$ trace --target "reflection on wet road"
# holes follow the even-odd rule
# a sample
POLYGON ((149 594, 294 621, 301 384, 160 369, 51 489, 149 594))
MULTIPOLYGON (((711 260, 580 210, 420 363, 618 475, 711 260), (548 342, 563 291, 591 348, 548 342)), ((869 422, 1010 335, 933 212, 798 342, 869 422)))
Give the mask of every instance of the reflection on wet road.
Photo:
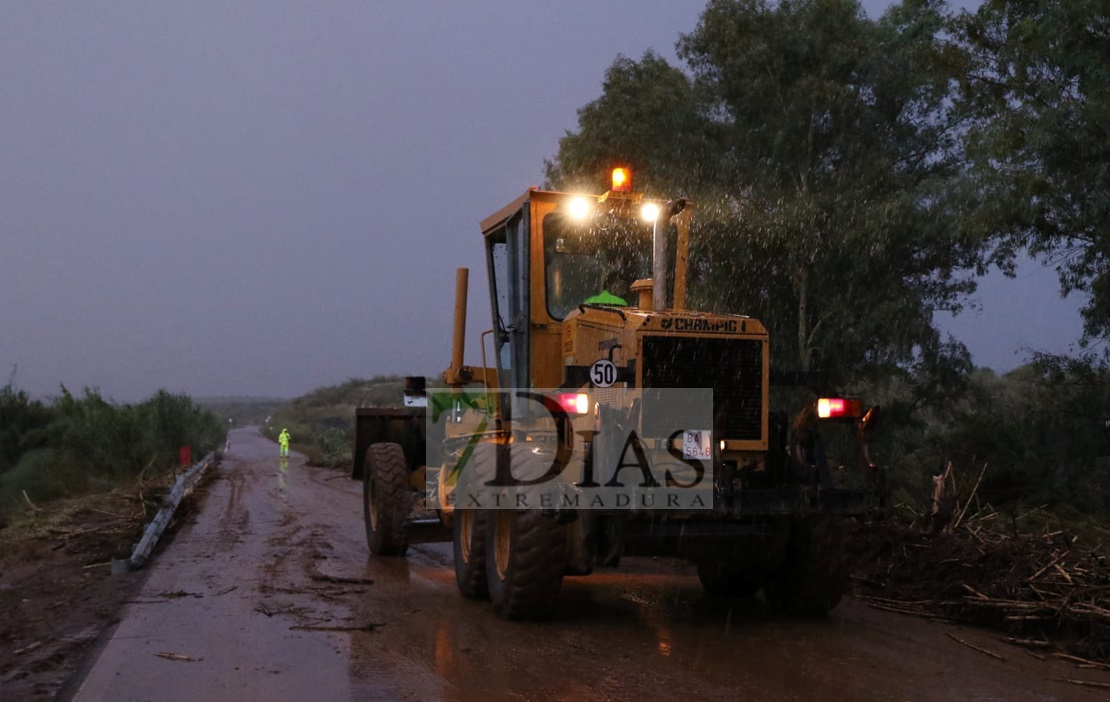
MULTIPOLYGON (((981 631, 958 630, 961 638, 1004 654, 1006 661, 996 661, 950 640, 944 633, 957 628, 874 610, 849 597, 827 620, 797 620, 774 615, 758 601, 732 603, 705 597, 691 567, 669 560, 627 559, 620 569, 566 580, 556 616, 546 623, 515 623, 496 619, 487 603, 467 601, 456 592, 449 545, 413 546, 407 559, 367 559, 362 520, 360 487, 336 471, 308 468, 296 453, 284 466, 273 443, 245 428, 239 431, 197 518, 156 559, 149 580, 77 693, 78 700, 398 700, 737 700, 1098 700, 1106 696, 1047 678, 1076 678, 1075 670, 1063 662, 1037 660, 981 631), (183 661, 159 657, 157 653, 177 653, 201 660, 183 661)), ((1109 681, 1085 670, 1082 678, 1109 681)))
MULTIPOLYGON (((978 632, 961 631, 960 636, 1007 653, 1007 662, 995 661, 956 644, 943 633, 957 630, 913 618, 877 612, 850 598, 827 620, 795 620, 774 615, 759 601, 732 604, 704 597, 694 571, 668 561, 638 560, 629 568, 567 581, 556 617, 551 622, 523 624, 494 619, 488 605, 464 600, 455 593, 448 550, 419 546, 406 562, 372 564, 369 570, 377 580, 372 594, 361 601, 363 615, 390 623, 389 636, 359 635, 352 638, 352 675, 357 679, 390 677, 397 695, 452 700, 503 699, 542 700, 612 699, 909 700, 1046 700, 1103 699, 1044 678, 1051 673, 1028 664, 1045 665, 978 632), (400 677, 382 673, 391 670, 406 671, 400 677)), ((1052 677, 1064 676, 1066 668, 1055 668, 1052 677)))

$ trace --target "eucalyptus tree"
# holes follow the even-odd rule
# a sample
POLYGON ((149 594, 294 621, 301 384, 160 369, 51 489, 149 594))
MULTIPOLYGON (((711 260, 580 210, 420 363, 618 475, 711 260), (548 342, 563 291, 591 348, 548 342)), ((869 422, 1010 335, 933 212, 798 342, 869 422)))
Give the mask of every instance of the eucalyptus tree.
POLYGON ((905 371, 916 363, 926 367, 953 358, 965 364, 967 352, 958 344, 943 344, 931 320, 936 310, 957 310, 975 282, 966 272, 982 264, 983 242, 964 232, 958 121, 952 107, 953 88, 965 63, 961 52, 944 38, 946 7, 936 0, 908 0, 873 22, 854 0, 711 0, 693 31, 682 36, 677 47, 685 72, 650 53, 638 62, 619 57, 607 73, 602 96, 580 110, 578 130, 565 136, 547 174, 554 185, 581 183, 615 160, 630 159, 648 169, 640 182, 660 192, 684 192, 699 201, 691 263, 693 299, 704 307, 753 314, 770 326, 778 367, 831 371, 843 378, 905 371))
POLYGON ((971 58, 960 103, 977 118, 967 132, 967 152, 974 169, 979 199, 974 222, 984 235, 1003 237, 1000 249, 1007 257, 1024 248, 1042 260, 1056 263, 1063 293, 1078 292, 1090 296, 1082 311, 1087 342, 1110 337, 1110 6, 1101 0, 986 0, 975 13, 962 14, 954 24, 954 32, 971 58))

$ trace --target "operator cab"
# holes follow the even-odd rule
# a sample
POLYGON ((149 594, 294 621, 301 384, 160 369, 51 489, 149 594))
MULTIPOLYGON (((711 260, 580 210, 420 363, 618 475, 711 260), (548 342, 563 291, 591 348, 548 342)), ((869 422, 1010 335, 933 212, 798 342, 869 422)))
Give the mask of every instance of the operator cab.
MULTIPOLYGON (((481 223, 486 242, 498 383, 502 387, 558 387, 563 384, 563 359, 560 354, 562 324, 584 308, 601 306, 634 308, 642 305, 636 291, 655 276, 660 240, 672 242, 670 255, 685 264, 684 247, 689 221, 676 222, 668 213, 666 204, 633 192, 628 168, 613 170, 611 189, 602 196, 532 190, 481 223)), ((678 308, 685 299, 684 270, 667 270, 664 276, 667 290, 674 286, 674 304, 678 308)))
POLYGON ((613 296, 622 298, 626 307, 632 303, 631 286, 635 281, 650 278, 652 270, 651 256, 654 220, 625 216, 623 207, 615 208, 598 207, 582 197, 576 197, 544 218, 542 227, 545 294, 547 312, 552 319, 563 321, 568 314, 604 291, 613 296))

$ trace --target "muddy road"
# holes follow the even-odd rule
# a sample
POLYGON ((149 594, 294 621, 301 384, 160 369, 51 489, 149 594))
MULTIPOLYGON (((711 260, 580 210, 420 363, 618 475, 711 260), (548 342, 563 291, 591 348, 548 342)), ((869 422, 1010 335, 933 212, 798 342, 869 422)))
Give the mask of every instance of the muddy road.
POLYGON ((512 623, 496 619, 487 604, 464 600, 455 589, 449 544, 414 546, 406 559, 368 559, 362 530, 361 489, 340 472, 306 467, 298 454, 283 465, 273 444, 249 428, 232 432, 230 449, 196 516, 156 558, 141 593, 128 606, 119 626, 67 692, 76 700, 422 700, 648 700, 677 698, 715 700, 1102 700, 1110 690, 1081 687, 1052 678, 1110 682, 1110 674, 1079 670, 1061 661, 1040 661, 988 633, 875 610, 850 597, 826 620, 796 620, 772 614, 761 601, 731 603, 704 597, 693 569, 666 560, 629 559, 626 567, 584 578, 567 578, 555 619, 544 623, 512 623), (952 635, 1003 656, 999 661, 954 640, 952 635))

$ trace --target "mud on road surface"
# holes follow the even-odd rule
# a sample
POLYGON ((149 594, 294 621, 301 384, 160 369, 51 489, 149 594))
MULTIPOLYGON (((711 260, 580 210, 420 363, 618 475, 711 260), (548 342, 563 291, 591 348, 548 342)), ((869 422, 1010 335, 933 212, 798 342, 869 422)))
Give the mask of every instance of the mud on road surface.
POLYGON ((299 455, 282 464, 274 445, 250 429, 233 432, 230 448, 197 516, 154 561, 146 581, 85 676, 70 686, 76 700, 501 700, 644 700, 681 698, 715 700, 1102 700, 1110 691, 1061 681, 1074 678, 1108 684, 1110 673, 1080 670, 1062 661, 1040 661, 1023 650, 1000 643, 992 634, 876 610, 850 597, 827 619, 802 620, 773 615, 761 600, 733 603, 704 596, 692 568, 672 561, 630 558, 620 569, 565 581, 559 607, 551 622, 517 623, 496 619, 487 603, 467 601, 456 592, 449 545, 414 546, 406 559, 368 559, 362 523, 361 488, 341 472, 307 467, 299 455))

